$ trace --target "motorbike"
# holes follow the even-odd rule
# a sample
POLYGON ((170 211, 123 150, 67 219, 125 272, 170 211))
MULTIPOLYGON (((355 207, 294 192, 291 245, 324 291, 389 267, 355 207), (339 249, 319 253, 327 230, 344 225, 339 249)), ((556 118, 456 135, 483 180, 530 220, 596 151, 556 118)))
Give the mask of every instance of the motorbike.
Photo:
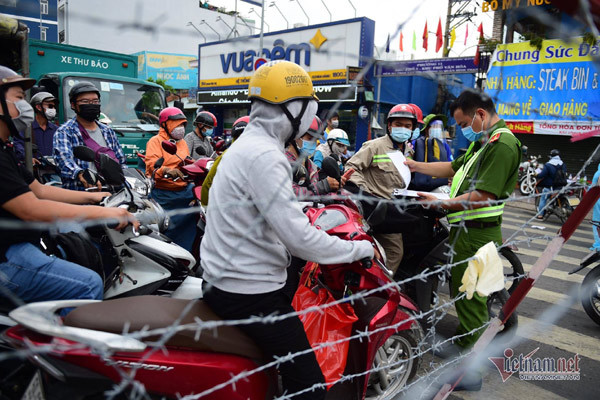
MULTIPOLYGON (((549 219, 551 215, 556 215, 563 224, 566 221, 580 201, 579 194, 577 194, 577 190, 572 188, 566 191, 550 194, 546 204, 546 206, 543 217, 543 222, 549 219)), ((542 188, 536 184, 535 189, 536 196, 535 201, 536 210, 537 210, 543 193, 542 188)))
POLYGON ((61 187, 62 185, 60 174, 53 157, 49 156, 42 156, 37 158, 39 164, 33 165, 33 172, 34 178, 38 180, 41 184, 45 185, 61 187))
POLYGON ((529 156, 528 160, 522 162, 519 166, 519 173, 518 178, 519 190, 522 195, 527 196, 534 193, 534 189, 536 184, 536 178, 537 172, 541 167, 541 166, 538 160, 541 159, 541 156, 533 156, 529 156))
MULTIPOLYGON (((600 326, 600 251, 597 250, 592 252, 583 258, 579 266, 569 272, 569 275, 579 272, 579 271, 596 263, 596 266, 591 269, 585 276, 581 286, 581 302, 584 309, 588 316, 596 323, 600 326)), ((591 221, 591 223, 594 227, 594 229, 600 229, 600 221, 591 221)))
MULTIPOLYGON (((214 329, 180 328, 169 335, 164 343, 167 351, 157 351, 148 344, 157 341, 157 336, 144 338, 124 335, 123 331, 151 330, 199 321, 219 321, 201 300, 190 301, 154 296, 138 296, 99 302, 87 300, 34 303, 16 309, 9 315, 20 324, 7 330, 3 337, 15 348, 45 349, 44 354, 34 351, 31 360, 43 371, 30 378, 37 394, 51 390, 70 394, 70 398, 98 395, 133 375, 151 396, 171 398, 208 391, 221 384, 218 390, 206 393, 206 399, 266 399, 279 393, 275 367, 255 370, 265 364, 261 352, 237 327, 221 325, 214 329), (54 313, 65 307, 77 307, 62 320, 54 313), (232 383, 232 376, 245 372, 244 377, 232 383), (100 355, 95 349, 104 350, 100 355)), ((414 319, 419 309, 392 281, 390 272, 379 259, 371 259, 336 265, 313 265, 308 274, 308 264, 302 279, 329 291, 336 300, 349 295, 363 293, 364 297, 350 303, 358 319, 352 327, 353 338, 350 342, 344 375, 353 377, 334 384, 329 390, 330 398, 369 399, 394 397, 415 374, 420 364, 418 348, 423 336, 420 324, 414 319), (369 340, 358 338, 359 332, 371 331, 369 340)), ((369 222, 373 223, 382 216, 377 207, 366 221, 361 215, 359 206, 347 198, 325 204, 310 204, 303 208, 311 224, 344 240, 372 240, 369 222)), ((127 389, 132 392, 136 387, 128 385, 127 389)))
MULTIPOLYGON (((101 253, 105 276, 104 299, 148 294, 167 295, 186 298, 195 298, 201 290, 201 280, 194 277, 196 261, 192 255, 162 234, 168 228, 168 219, 162 207, 153 200, 147 198, 147 183, 131 189, 122 169, 116 162, 106 155, 101 155, 97 176, 113 194, 102 201, 100 206, 127 208, 141 223, 139 231, 135 231, 131 226, 121 231, 117 231, 108 226, 92 226, 85 229, 101 253)), ((75 157, 92 163, 96 156, 92 150, 84 146, 78 146, 73 149, 75 157)), ((140 173, 133 169, 133 173, 140 173)))

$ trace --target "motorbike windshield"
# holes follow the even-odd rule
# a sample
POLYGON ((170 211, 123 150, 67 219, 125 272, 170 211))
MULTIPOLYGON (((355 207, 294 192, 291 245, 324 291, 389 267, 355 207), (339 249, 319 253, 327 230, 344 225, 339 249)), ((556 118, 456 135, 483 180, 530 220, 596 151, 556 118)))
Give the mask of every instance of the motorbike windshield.
POLYGON ((345 214, 337 210, 324 210, 319 216, 315 222, 314 225, 324 231, 328 231, 347 222, 348 220, 345 215, 345 214))
MULTIPOLYGON (((72 86, 80 81, 90 81, 100 90, 101 112, 99 121, 115 127, 133 127, 145 130, 158 131, 158 114, 165 106, 164 89, 150 85, 113 80, 83 77, 66 77, 64 88, 64 98, 68 98, 68 93, 72 86)), ((65 114, 69 120, 75 115, 69 104, 64 104, 65 114)))

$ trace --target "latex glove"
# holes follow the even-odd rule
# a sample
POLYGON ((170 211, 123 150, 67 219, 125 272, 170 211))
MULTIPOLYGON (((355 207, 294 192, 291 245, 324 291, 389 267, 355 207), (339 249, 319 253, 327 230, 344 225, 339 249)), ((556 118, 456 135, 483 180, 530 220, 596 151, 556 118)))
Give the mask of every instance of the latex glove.
POLYGON ((478 250, 473 260, 469 261, 468 266, 461 280, 463 284, 458 290, 467 293, 467 299, 471 299, 475 290, 479 295, 484 297, 489 295, 504 288, 504 280, 503 267, 494 242, 489 242, 478 250))

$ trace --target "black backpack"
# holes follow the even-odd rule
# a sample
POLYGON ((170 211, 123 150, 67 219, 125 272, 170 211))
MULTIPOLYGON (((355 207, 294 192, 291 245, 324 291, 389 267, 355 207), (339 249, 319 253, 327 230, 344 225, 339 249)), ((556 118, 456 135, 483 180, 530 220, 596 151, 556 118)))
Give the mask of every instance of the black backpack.
POLYGON ((42 236, 42 240, 46 254, 53 255, 57 257, 80 265, 98 273, 104 282, 105 276, 103 265, 102 257, 99 250, 90 239, 84 237, 80 234, 72 232, 67 233, 47 234, 42 236))
POLYGON ((564 164, 559 165, 561 166, 556 166, 556 171, 553 182, 553 187, 562 187, 567 185, 567 177, 564 168, 564 164))

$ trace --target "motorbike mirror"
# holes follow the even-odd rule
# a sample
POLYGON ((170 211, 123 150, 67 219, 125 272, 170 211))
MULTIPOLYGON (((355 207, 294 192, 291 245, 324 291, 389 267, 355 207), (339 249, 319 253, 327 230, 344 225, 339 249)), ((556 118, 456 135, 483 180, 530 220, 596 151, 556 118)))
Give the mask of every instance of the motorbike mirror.
POLYGON ((120 185, 124 183, 125 179, 123 171, 120 165, 114 160, 109 156, 105 154, 100 154, 99 165, 101 174, 104 178, 107 184, 112 185, 120 185))
POLYGON ((177 147, 176 143, 172 142, 169 140, 163 140, 161 144, 162 148, 168 153, 172 155, 175 155, 177 152, 177 147))
POLYGON ((218 141, 215 146, 215 151, 221 151, 225 149, 226 147, 225 148, 226 143, 225 140, 222 139, 218 141))
POLYGON ((366 219, 368 224, 371 226, 375 226, 381 224, 385 219, 387 212, 387 202, 379 201, 375 208, 371 213, 366 219))
POLYGON ((161 168, 164 162, 164 158, 162 157, 161 157, 155 162, 154 167, 155 170, 161 168))
POLYGON ((331 177, 339 181, 341 178, 341 173, 338 165, 336 161, 333 157, 329 156, 324 158, 322 162, 322 171, 329 177, 331 177))
POLYGON ((73 153, 75 157, 81 160, 89 162, 94 162, 95 160, 95 152, 90 148, 86 146, 76 146, 74 147, 73 148, 73 153))

